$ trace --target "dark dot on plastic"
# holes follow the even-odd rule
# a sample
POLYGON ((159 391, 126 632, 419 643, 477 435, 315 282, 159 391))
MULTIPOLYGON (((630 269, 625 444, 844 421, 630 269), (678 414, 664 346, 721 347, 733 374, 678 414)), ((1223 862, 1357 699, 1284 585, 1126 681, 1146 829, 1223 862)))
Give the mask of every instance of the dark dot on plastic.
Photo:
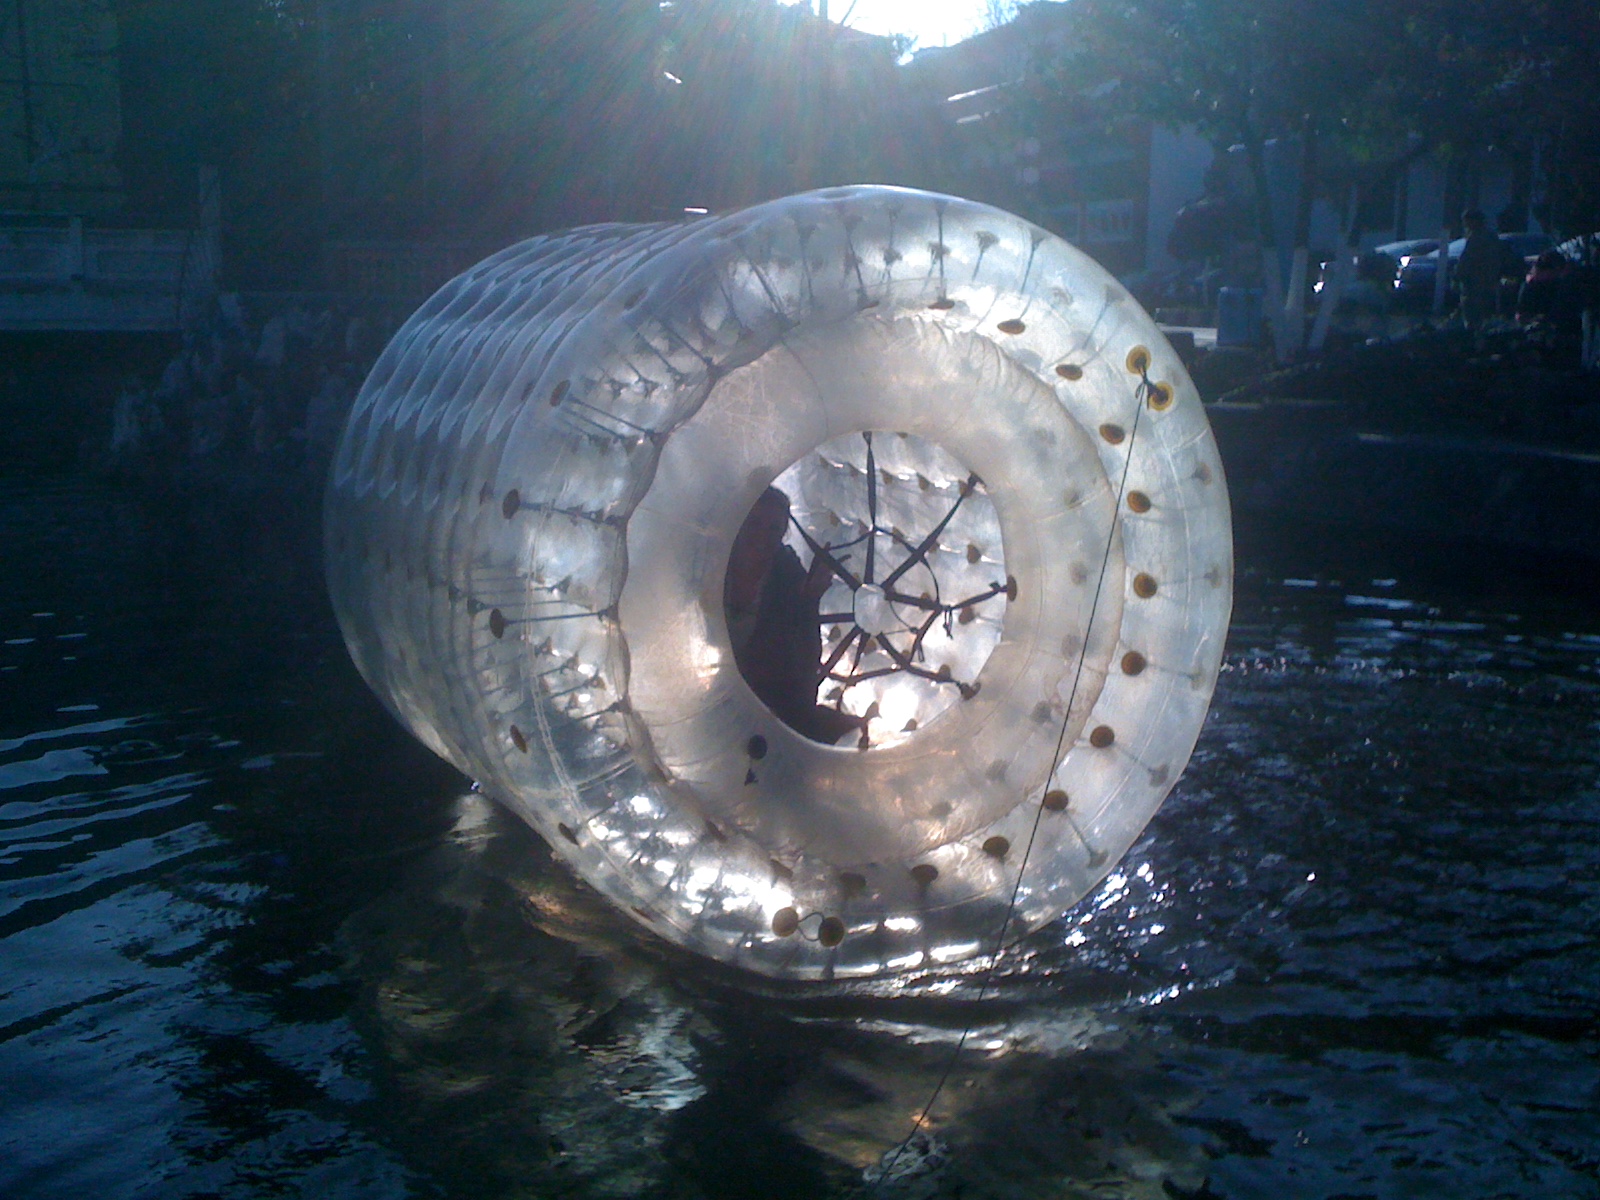
POLYGON ((747 770, 743 783, 747 786, 752 785, 758 782, 758 778, 752 768, 747 770))
POLYGON ((1148 369, 1151 361, 1148 349, 1141 345, 1136 345, 1128 353, 1126 360, 1127 369, 1133 374, 1144 374, 1148 369))
POLYGON ((1097 727, 1091 732, 1089 740, 1092 747, 1099 749, 1105 749, 1113 745, 1115 741, 1115 732, 1108 726, 1102 725, 1097 727))
POLYGON ((1003 859, 1010 849, 1010 841, 1003 836, 995 835, 987 839, 983 844, 982 849, 985 854, 997 859, 1003 859))
POLYGON ((528 744, 522 731, 514 724, 509 727, 509 735, 513 743, 517 750, 523 753, 528 753, 528 744))
POLYGON ((941 297, 930 304, 929 307, 935 310, 948 310, 953 308, 955 302, 947 297, 941 297))
POLYGON ((1107 422, 1099 427, 1099 432, 1103 439, 1112 444, 1120 444, 1125 438, 1125 431, 1121 426, 1107 422))
POLYGON ((513 488, 506 493, 502 502, 502 512, 505 519, 509 520, 516 514, 522 504, 518 489, 513 488))
POLYGON ((976 613, 972 607, 970 605, 962 607, 959 611, 958 622, 963 625, 970 624, 976 617, 976 613))
POLYGON ((642 299, 644 295, 643 289, 635 292, 625 300, 623 307, 626 309, 631 309, 637 305, 642 299))
POLYGON ((1042 799, 1043 806, 1047 811, 1059 812, 1067 810, 1069 801, 1067 793, 1063 790, 1053 789, 1046 792, 1042 799))
POLYGON ((1129 651, 1121 658, 1121 668, 1124 674, 1135 677, 1144 671, 1147 665, 1147 660, 1142 654, 1136 651, 1129 651))
POLYGON ((572 844, 577 846, 579 841, 576 833, 571 827, 564 823, 558 823, 558 830, 562 836, 572 844))
POLYGON ((1165 411, 1172 406, 1174 394, 1172 386, 1165 382, 1159 382, 1151 385, 1148 402, 1151 409, 1158 412, 1165 411))
POLYGON ((726 833, 717 825, 713 822, 707 820, 705 828, 707 836, 713 841, 718 842, 724 842, 728 839, 726 833))
POLYGON ((489 620, 490 631, 496 639, 503 638, 507 626, 507 622, 502 612, 498 609, 491 609, 489 620))
POLYGON ((556 384, 552 390, 549 400, 550 407, 558 407, 570 391, 570 381, 562 380, 556 384))
POLYGON ((969 564, 976 564, 982 558, 982 550, 975 544, 969 543, 965 551, 966 559, 969 564))
POLYGON ((793 877, 792 869, 775 859, 769 859, 769 864, 775 881, 790 881, 793 877))
POLYGON ((1061 378, 1071 381, 1076 381, 1081 379, 1083 375, 1083 368, 1075 364, 1057 364, 1056 372, 1061 378))
POLYGON ((853 872, 844 872, 839 875, 838 880, 842 892, 847 896, 853 896, 865 892, 867 880, 861 875, 853 872))
POLYGON ((1007 600, 1013 602, 1017 599, 1019 588, 1016 578, 1008 574, 1005 585, 1005 593, 1007 600))
POLYGON ((1147 513, 1151 507, 1151 500, 1145 493, 1136 490, 1128 493, 1127 498, 1127 503, 1130 510, 1139 514, 1147 513))
POLYGON ((747 746, 747 754, 752 759, 759 760, 765 757, 768 750, 768 744, 766 739, 763 735, 755 734, 748 739, 747 746))
POLYGON ((998 327, 999 331, 1011 335, 1015 335, 1023 333, 1026 327, 1022 320, 1013 318, 999 323, 998 327))
POLYGON ((785 907, 778 910, 772 917, 771 926, 773 932, 777 937, 786 938, 791 936, 799 929, 799 915, 793 907, 785 907))
POLYGON ((937 878, 939 873, 937 868, 931 864, 924 863, 913 866, 910 870, 910 875, 917 885, 925 888, 932 884, 937 878))
POLYGON ((845 933, 845 927, 843 921, 837 917, 827 917, 822 920, 818 930, 817 941, 825 948, 833 948, 842 943, 845 933))
POLYGON ((1135 575, 1133 582, 1133 591, 1139 598, 1146 599, 1152 598, 1157 594, 1158 588, 1157 581, 1150 575, 1142 572, 1135 575))
POLYGON ((1196 466, 1193 476, 1196 480, 1203 484, 1209 483, 1212 478, 1212 474, 1211 470, 1207 464, 1202 462, 1196 466))

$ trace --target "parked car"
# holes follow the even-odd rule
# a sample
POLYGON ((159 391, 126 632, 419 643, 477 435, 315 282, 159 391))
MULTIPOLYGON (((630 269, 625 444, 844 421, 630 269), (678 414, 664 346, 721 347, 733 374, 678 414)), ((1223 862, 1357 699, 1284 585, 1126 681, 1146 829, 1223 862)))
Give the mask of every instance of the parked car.
MULTIPOLYGON (((1394 284, 1401 266, 1415 255, 1426 254, 1437 249, 1439 242, 1437 238, 1412 238, 1383 244, 1355 256, 1353 268, 1347 276, 1340 299, 1341 304, 1374 311, 1387 311, 1394 303, 1394 284)), ((1337 262, 1336 258, 1323 261, 1312 291, 1319 299, 1333 275, 1337 262)))
POLYGON ((1388 243, 1376 247, 1374 252, 1383 254, 1395 260, 1398 266, 1404 266, 1412 257, 1429 254, 1437 250, 1439 243, 1438 238, 1411 238, 1388 243))
MULTIPOLYGON (((1402 260, 1394 283, 1396 298, 1402 306, 1424 308, 1431 304, 1438 268, 1439 252, 1436 244, 1430 252, 1410 254, 1402 260)), ((1513 254, 1523 265, 1516 272, 1507 274, 1519 281, 1527 266, 1541 253, 1552 246, 1552 239, 1545 233, 1502 233, 1497 236, 1507 250, 1508 263, 1513 254)), ((1457 238, 1448 244, 1448 256, 1452 269, 1464 250, 1466 238, 1457 238)))
MULTIPOLYGON (((1346 276, 1339 299, 1340 305, 1379 311, 1387 310, 1393 304, 1393 288, 1400 258, 1383 246, 1354 256, 1352 267, 1346 276)), ((1322 262, 1313 290, 1316 297, 1322 297, 1338 266, 1337 258, 1322 262)), ((1435 247, 1437 242, 1427 243, 1435 247)))
POLYGON ((1557 245, 1555 249, 1571 262, 1589 264, 1600 261, 1600 231, 1590 234, 1573 237, 1557 245))

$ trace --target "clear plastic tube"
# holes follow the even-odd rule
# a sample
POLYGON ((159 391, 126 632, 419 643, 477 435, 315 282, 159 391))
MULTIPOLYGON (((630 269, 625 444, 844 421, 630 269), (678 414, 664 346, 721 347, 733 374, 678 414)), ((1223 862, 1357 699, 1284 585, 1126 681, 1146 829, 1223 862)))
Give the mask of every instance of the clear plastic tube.
POLYGON ((1007 213, 955 198, 877 186, 818 191, 687 224, 587 228, 513 246, 448 283, 395 336, 360 393, 334 464, 325 521, 329 588, 354 661, 377 694, 420 739, 525 818, 580 875, 654 932, 702 954, 776 978, 841 979, 934 965, 992 948, 1010 912, 1009 937, 1049 920, 1097 884, 1137 836, 1187 763, 1214 688, 1231 604, 1231 534, 1223 474, 1199 399, 1175 353, 1123 287, 1074 247, 1007 213), (836 714, 826 734, 773 711, 736 660, 739 619, 725 601, 725 578, 740 528, 774 481, 791 503, 785 557, 830 562, 812 576, 824 678, 812 703, 836 714))

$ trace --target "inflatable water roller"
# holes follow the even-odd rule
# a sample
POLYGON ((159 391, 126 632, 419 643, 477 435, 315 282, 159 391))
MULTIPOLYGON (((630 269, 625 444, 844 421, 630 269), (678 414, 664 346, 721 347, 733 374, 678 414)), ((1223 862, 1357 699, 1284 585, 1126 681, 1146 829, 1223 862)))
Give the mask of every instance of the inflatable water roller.
POLYGON ((961 199, 880 186, 822 190, 681 224, 596 226, 521 242, 446 283, 395 335, 360 392, 332 466, 325 534, 330 591, 353 661, 410 732, 526 820, 580 877, 649 930, 696 953, 776 979, 847 979, 954 963, 1043 925, 1087 894, 1125 854, 1185 767, 1212 697, 1231 605, 1231 531, 1223 474, 1200 400, 1176 354, 1124 287, 1079 250, 1019 217, 961 199), (780 645, 802 647, 803 679, 783 694, 759 678, 780 645))

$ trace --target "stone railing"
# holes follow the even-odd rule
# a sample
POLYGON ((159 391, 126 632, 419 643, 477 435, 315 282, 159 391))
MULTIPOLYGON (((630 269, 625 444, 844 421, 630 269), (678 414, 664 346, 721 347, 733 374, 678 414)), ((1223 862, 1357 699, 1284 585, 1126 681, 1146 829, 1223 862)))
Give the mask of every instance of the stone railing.
POLYGON ((156 331, 184 329, 215 290, 217 252, 215 237, 199 229, 123 229, 88 227, 82 218, 31 215, 0 217, 0 330, 156 331))

